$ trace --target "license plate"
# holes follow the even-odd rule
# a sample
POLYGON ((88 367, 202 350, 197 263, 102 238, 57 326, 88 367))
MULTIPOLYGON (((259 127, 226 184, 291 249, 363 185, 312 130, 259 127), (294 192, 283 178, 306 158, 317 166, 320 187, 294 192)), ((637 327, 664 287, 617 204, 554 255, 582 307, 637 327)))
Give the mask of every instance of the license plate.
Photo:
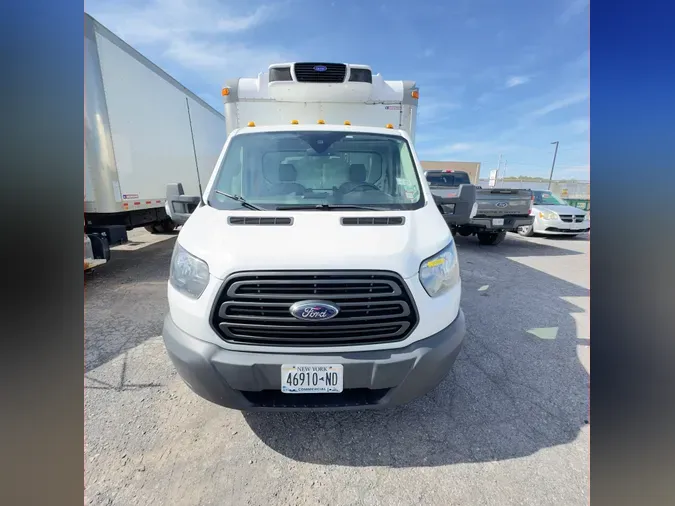
POLYGON ((500 226, 504 225, 504 220, 503 218, 501 219, 493 219, 493 225, 496 226, 500 226))
POLYGON ((281 389, 282 393, 296 394, 305 393, 341 393, 343 390, 343 366, 339 364, 283 364, 281 367, 281 389))

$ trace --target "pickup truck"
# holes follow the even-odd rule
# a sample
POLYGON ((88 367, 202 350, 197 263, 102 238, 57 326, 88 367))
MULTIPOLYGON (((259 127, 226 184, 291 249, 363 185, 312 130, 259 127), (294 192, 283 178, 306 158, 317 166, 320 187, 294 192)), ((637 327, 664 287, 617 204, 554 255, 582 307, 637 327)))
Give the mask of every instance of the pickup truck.
POLYGON ((456 172, 448 170, 438 171, 425 171, 426 179, 438 208, 454 235, 454 231, 457 227, 469 224, 471 220, 477 213, 476 192, 476 187, 471 183, 467 174, 463 172, 456 172))
MULTIPOLYGON (((453 235, 458 233, 462 236, 476 235, 481 245, 496 245, 503 241, 508 231, 515 232, 521 227, 531 226, 533 222, 532 209, 532 203, 533 195, 531 190, 500 188, 492 188, 484 189, 475 185, 476 199, 476 208, 468 222, 455 225, 450 224, 453 235)), ((433 195, 440 195, 443 191, 447 194, 453 191, 458 191, 461 186, 470 184, 470 179, 467 173, 460 171, 445 170, 441 171, 426 171, 425 176, 433 195)))

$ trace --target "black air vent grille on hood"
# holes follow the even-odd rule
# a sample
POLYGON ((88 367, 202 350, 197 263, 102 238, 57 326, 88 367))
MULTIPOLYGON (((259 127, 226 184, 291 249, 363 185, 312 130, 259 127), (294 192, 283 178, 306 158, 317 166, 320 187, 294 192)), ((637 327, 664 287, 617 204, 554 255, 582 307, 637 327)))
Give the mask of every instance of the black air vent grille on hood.
POLYGON ((263 226, 289 226, 293 224, 293 219, 290 217, 268 217, 246 216, 230 216, 227 222, 231 225, 263 226))
POLYGON ((405 221, 405 217, 343 217, 340 223, 344 226, 388 226, 403 225, 405 221))

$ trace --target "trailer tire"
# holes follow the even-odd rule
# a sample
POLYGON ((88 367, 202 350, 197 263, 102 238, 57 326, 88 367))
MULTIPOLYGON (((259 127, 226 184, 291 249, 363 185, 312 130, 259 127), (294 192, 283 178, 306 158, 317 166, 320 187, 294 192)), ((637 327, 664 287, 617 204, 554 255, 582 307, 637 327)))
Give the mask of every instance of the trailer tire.
POLYGON ((171 220, 169 219, 162 222, 158 225, 159 230, 160 228, 160 233, 163 233, 168 234, 173 232, 177 227, 175 223, 171 220))
POLYGON ((163 232, 162 223, 157 222, 152 224, 144 227, 147 231, 154 235, 155 234, 159 234, 163 232))
POLYGON ((477 234, 480 245, 497 245, 503 241, 506 236, 506 231, 501 231, 499 232, 480 232, 477 234))
POLYGON ((466 229, 460 228, 458 231, 459 234, 464 237, 468 237, 468 236, 472 235, 473 232, 469 229, 466 229))

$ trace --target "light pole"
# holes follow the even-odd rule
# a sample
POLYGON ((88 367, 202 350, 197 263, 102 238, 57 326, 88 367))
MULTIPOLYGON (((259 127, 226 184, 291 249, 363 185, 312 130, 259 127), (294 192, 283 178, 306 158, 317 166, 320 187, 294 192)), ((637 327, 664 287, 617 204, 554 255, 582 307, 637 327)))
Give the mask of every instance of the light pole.
POLYGON ((547 189, 550 190, 553 174, 556 158, 558 149, 559 141, 555 141, 550 144, 555 144, 555 148, 553 160, 547 189))

